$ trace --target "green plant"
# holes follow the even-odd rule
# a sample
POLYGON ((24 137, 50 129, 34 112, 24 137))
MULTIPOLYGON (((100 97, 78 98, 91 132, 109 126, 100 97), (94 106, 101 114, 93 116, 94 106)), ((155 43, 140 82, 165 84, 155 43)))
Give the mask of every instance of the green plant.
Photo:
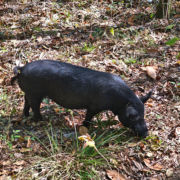
POLYGON ((180 39, 176 37, 174 38, 173 38, 166 42, 165 44, 171 46, 175 44, 175 42, 179 40, 180 39))
POLYGON ((42 31, 40 27, 38 26, 37 26, 33 28, 33 31, 40 31, 38 32, 42 31))
POLYGON ((150 16, 150 18, 153 18, 154 16, 153 12, 150 16))
POLYGON ((127 60, 125 60, 125 63, 128 64, 132 64, 136 63, 137 59, 138 58, 134 59, 132 56, 131 58, 127 58, 127 60))
POLYGON ((176 57, 178 59, 180 56, 180 51, 176 57))
POLYGON ((15 133, 11 135, 11 139, 9 140, 14 141, 16 137, 17 138, 21 137, 19 134, 20 130, 13 130, 13 133, 15 133))
POLYGON ((4 104, 3 105, 2 107, 4 107, 0 109, 0 117, 4 115, 7 115, 8 111, 9 107, 8 109, 9 105, 9 97, 6 89, 3 89, 0 94, 0 104, 4 104))
POLYGON ((19 134, 20 130, 13 130, 13 132, 9 138, 9 135, 8 134, 4 135, 1 134, 0 136, 0 140, 5 141, 3 142, 7 142, 6 143, 9 147, 9 149, 12 149, 13 145, 13 141, 14 142, 16 138, 20 138, 21 136, 19 134))
POLYGON ((1 104, 3 101, 7 102, 8 100, 8 96, 5 92, 1 91, 3 92, 0 94, 0 100, 1 104))
POLYGON ((175 25, 176 24, 172 24, 168 26, 167 25, 166 29, 172 29, 175 25))
MULTIPOLYGON (((33 163, 25 167, 14 177, 25 180, 33 178, 37 179, 44 178, 55 180, 56 179, 77 179, 78 177, 85 180, 96 179, 101 179, 101 177, 96 173, 95 169, 100 168, 107 168, 107 164, 106 159, 109 163, 109 168, 113 167, 113 164, 110 164, 110 159, 112 159, 110 152, 116 150, 108 147, 107 144, 111 143, 117 145, 118 148, 123 148, 124 144, 128 143, 132 139, 122 135, 126 132, 124 128, 116 130, 110 129, 103 130, 99 128, 96 129, 96 132, 92 132, 91 136, 92 136, 98 150, 97 152, 93 147, 88 146, 84 149, 81 142, 77 138, 72 140, 68 138, 66 141, 63 138, 63 131, 61 134, 61 139, 60 143, 56 133, 53 129, 51 122, 50 123, 50 127, 45 127, 45 131, 49 142, 49 146, 41 140, 36 137, 30 133, 32 137, 31 139, 39 141, 46 151, 46 155, 33 157, 32 159, 33 163), (94 135, 97 134, 97 136, 94 135), (126 137, 126 139, 123 138, 126 137)), ((14 135, 13 138, 16 138, 19 132, 20 131, 14 131, 14 135)), ((71 117, 74 114, 71 112, 71 117)), ((77 135, 76 131, 75 133, 76 137, 77 135)))
POLYGON ((86 1, 83 1, 79 2, 78 6, 81 7, 82 7, 86 6, 87 2, 86 1))
POLYGON ((180 83, 176 82, 178 83, 170 81, 170 83, 174 85, 175 88, 178 88, 180 85, 180 83))
POLYGON ((5 141, 6 141, 7 136, 5 135, 0 134, 0 140, 5 141))
POLYGON ((160 115, 157 115, 156 118, 158 119, 160 119, 164 116, 160 115))
POLYGON ((94 32, 93 30, 92 35, 96 37, 97 35, 97 37, 101 37, 102 36, 104 32, 101 28, 97 26, 96 28, 95 26, 94 32))
POLYGON ((114 36, 114 28, 111 28, 110 31, 113 36, 114 36))
POLYGON ((91 45, 88 45, 85 43, 84 47, 81 48, 81 51, 90 52, 94 50, 96 48, 90 44, 91 45))
MULTIPOLYGON (((7 49, 3 47, 1 49, 2 52, 7 52, 7 49)), ((1 36, 1 31, 0 33, 0 38, 1 36)))
POLYGON ((49 139, 51 150, 53 156, 55 153, 60 153, 61 151, 61 149, 58 145, 57 137, 54 133, 53 129, 52 128, 51 121, 50 123, 51 131, 51 135, 47 130, 46 128, 45 130, 49 139))
POLYGON ((106 112, 107 120, 105 121, 101 121, 101 117, 98 113, 98 115, 96 115, 97 125, 99 130, 105 129, 110 126, 115 125, 117 125, 119 122, 116 120, 114 120, 114 116, 109 116, 108 112, 107 114, 106 112))
POLYGON ((84 170, 82 170, 84 169, 80 170, 77 172, 74 173, 78 175, 77 176, 82 180, 92 179, 96 180, 95 179, 100 179, 100 177, 98 178, 98 175, 95 170, 90 169, 86 170, 88 169, 84 170))

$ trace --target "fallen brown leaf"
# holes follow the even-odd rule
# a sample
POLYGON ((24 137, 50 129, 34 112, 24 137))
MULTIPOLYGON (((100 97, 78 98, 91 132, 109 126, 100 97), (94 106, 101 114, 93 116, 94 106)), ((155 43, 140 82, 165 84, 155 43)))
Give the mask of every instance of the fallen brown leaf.
POLYGON ((31 148, 30 147, 32 143, 30 137, 29 135, 27 143, 27 148, 31 148))
POLYGON ((94 38, 92 34, 90 32, 89 37, 91 40, 94 40, 94 38))
POLYGON ((82 135, 86 135, 88 133, 88 129, 84 126, 81 126, 79 129, 79 134, 82 135))
POLYGON ((177 136, 180 135, 180 127, 177 127, 175 131, 175 132, 177 136))
POLYGON ((130 25, 134 25, 134 22, 133 24, 135 17, 135 15, 132 15, 132 16, 128 18, 128 22, 130 25))
POLYGON ((31 150, 27 148, 21 148, 20 152, 30 152, 31 150))
POLYGON ((180 14, 177 14, 173 16, 176 18, 180 18, 180 14))
POLYGON ((44 55, 45 55, 45 51, 43 50, 39 57, 39 59, 43 59, 44 55))
POLYGON ((128 147, 132 147, 137 146, 137 143, 130 143, 129 142, 128 147))
POLYGON ((138 162, 134 160, 132 160, 135 165, 139 170, 143 169, 143 165, 138 162))
POLYGON ((3 85, 4 83, 4 79, 0 79, 0 85, 3 85))
POLYGON ((22 160, 18 161, 16 161, 16 162, 12 164, 17 165, 20 166, 18 165, 22 165, 26 164, 26 161, 22 160))
POLYGON ((41 42, 42 41, 42 37, 40 36, 38 36, 37 39, 38 42, 41 42))
POLYGON ((146 103, 146 105, 150 106, 148 107, 153 107, 153 104, 151 103, 146 103))
POLYGON ((126 180, 126 179, 123 175, 119 174, 120 173, 115 170, 106 170, 107 176, 112 180, 126 180))
POLYGON ((2 164, 3 166, 7 165, 10 165, 11 163, 11 161, 7 160, 9 161, 3 161, 2 164))
POLYGON ((11 121, 11 122, 15 122, 13 123, 18 122, 20 122, 24 119, 22 117, 18 117, 17 119, 17 117, 13 117, 11 121))
MULTIPOLYGON (((4 174, 8 174, 10 172, 6 170, 3 170, 3 172, 0 172, 0 176, 4 174)), ((4 177, 0 177, 0 180, 4 180, 4 177)))
POLYGON ((163 166, 158 163, 155 163, 155 164, 151 163, 149 159, 144 159, 144 162, 146 166, 149 167, 151 169, 159 171, 158 170, 162 170, 163 169, 163 166), (152 165, 151 165, 152 164, 152 165))
POLYGON ((154 49, 149 49, 147 50, 147 54, 148 54, 152 56, 160 56, 160 54, 158 50, 154 49))
POLYGON ((22 137, 22 136, 18 138, 18 142, 22 143, 26 141, 24 137, 22 137))
POLYGON ((148 66, 150 67, 147 67, 147 73, 151 78, 156 79, 157 75, 156 74, 156 70, 152 67, 148 66))
POLYGON ((166 176, 169 177, 173 175, 173 169, 171 168, 169 169, 167 169, 166 172, 166 176))

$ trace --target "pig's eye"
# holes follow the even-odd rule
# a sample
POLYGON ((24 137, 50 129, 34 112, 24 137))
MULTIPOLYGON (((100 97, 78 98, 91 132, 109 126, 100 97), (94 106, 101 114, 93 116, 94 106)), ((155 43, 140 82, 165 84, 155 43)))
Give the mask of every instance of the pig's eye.
POLYGON ((127 112, 127 117, 132 118, 136 118, 138 115, 137 111, 134 111, 128 114, 127 112))
POLYGON ((132 122, 136 122, 137 124, 137 121, 140 121, 140 117, 137 115, 133 115, 135 116, 131 116, 129 117, 132 122))
POLYGON ((138 113, 133 113, 135 114, 130 114, 129 117, 132 118, 136 118, 138 115, 138 113))

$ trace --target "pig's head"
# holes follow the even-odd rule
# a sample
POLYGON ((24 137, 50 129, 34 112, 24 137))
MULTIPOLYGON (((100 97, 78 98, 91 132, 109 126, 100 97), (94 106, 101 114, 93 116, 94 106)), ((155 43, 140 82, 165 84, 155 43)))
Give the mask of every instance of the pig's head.
POLYGON ((149 93, 144 96, 137 99, 137 102, 133 102, 133 103, 128 105, 126 108, 122 118, 122 114, 119 114, 119 117, 123 125, 130 128, 139 136, 143 138, 146 138, 144 137, 148 136, 148 131, 145 120, 144 119, 144 104, 151 96, 153 91, 150 91, 149 93))

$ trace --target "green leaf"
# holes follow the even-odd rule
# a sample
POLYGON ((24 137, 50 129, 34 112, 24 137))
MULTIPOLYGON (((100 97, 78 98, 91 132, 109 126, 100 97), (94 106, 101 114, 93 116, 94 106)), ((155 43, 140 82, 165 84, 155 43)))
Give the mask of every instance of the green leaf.
POLYGON ((170 40, 165 43, 167 45, 171 45, 169 46, 176 44, 174 43, 180 39, 176 37, 170 40))
POLYGON ((9 148, 12 149, 12 143, 8 143, 9 148))
POLYGON ((15 135, 14 138, 20 138, 22 136, 18 135, 15 135))
POLYGON ((178 59, 180 56, 180 51, 176 57, 178 59))
POLYGON ((72 14, 68 13, 68 17, 72 16, 70 15, 72 14))
POLYGON ((167 25, 166 29, 172 29, 175 25, 176 24, 172 24, 168 26, 167 25))
POLYGON ((5 49, 0 51, 5 52, 8 50, 5 49))
POLYGON ((111 28, 110 31, 113 36, 114 36, 114 28, 111 28))
POLYGON ((13 130, 13 133, 17 134, 18 133, 22 130, 13 130))

